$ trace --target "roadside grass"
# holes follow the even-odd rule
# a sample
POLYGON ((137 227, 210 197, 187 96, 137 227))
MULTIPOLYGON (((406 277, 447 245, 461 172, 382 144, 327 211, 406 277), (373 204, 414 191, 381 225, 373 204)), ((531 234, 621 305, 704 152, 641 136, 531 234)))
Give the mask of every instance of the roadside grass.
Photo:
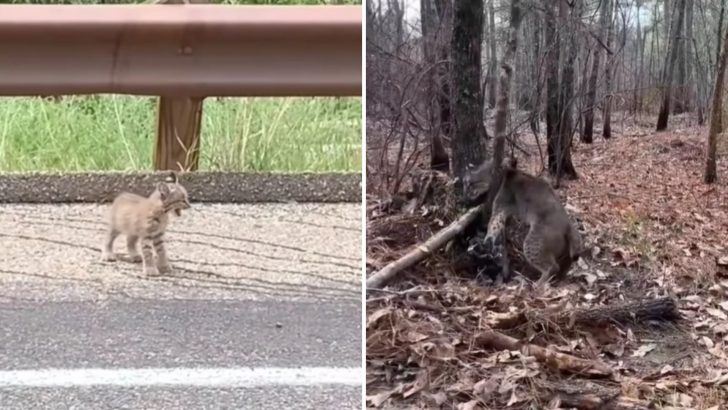
MULTIPOLYGON (((204 101, 200 161, 200 170, 268 172, 361 172, 361 98, 209 98, 204 101)), ((156 126, 156 98, 118 95, 93 95, 89 96, 65 96, 59 101, 37 98, 0 98, 0 171, 106 171, 151 170, 156 126)))

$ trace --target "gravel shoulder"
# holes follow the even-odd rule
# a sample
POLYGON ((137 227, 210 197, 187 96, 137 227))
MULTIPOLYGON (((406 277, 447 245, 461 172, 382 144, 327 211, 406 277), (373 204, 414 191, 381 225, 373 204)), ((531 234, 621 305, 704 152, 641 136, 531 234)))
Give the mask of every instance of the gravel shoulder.
MULTIPOLYGON (((108 205, 84 204, 2 204, 0 210, 0 303, 18 301, 97 301, 113 298, 142 298, 158 300, 212 299, 216 300, 337 301, 357 302, 361 300, 361 204, 198 204, 180 218, 173 220, 168 233, 168 253, 176 272, 172 275, 150 278, 142 276, 141 265, 124 262, 101 262, 99 250, 105 235, 103 215, 108 205)), ((115 243, 115 252, 125 254, 125 240, 122 235, 115 243)))

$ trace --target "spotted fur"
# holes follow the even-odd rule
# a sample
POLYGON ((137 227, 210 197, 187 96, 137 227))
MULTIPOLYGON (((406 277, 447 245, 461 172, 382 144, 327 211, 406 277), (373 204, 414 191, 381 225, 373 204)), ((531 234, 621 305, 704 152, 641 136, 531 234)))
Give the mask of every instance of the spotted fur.
POLYGON ((144 273, 149 276, 172 273, 164 243, 166 230, 169 223, 169 213, 174 212, 177 216, 181 215, 181 210, 190 208, 187 191, 183 186, 179 184, 176 173, 171 173, 164 182, 158 183, 156 189, 147 197, 126 192, 122 193, 115 198, 107 215, 108 228, 105 245, 102 251, 102 261, 114 261, 116 257, 113 252, 113 243, 120 234, 126 235, 129 261, 137 263, 142 262, 144 273), (137 244, 141 240, 141 256, 137 249, 137 244), (153 252, 156 253, 156 264, 153 263, 153 252))
MULTIPOLYGON (((517 170, 513 164, 504 164, 503 177, 493 203, 492 216, 488 224, 487 234, 483 243, 483 249, 494 259, 502 259, 505 254, 504 235, 507 219, 512 216, 527 224, 530 228, 523 244, 524 255, 529 264, 541 273, 539 283, 544 284, 552 278, 561 279, 567 274, 573 262, 578 259, 581 251, 581 237, 549 183, 542 179, 517 170)), ((469 198, 483 198, 492 185, 493 163, 487 162, 466 175, 465 188, 469 198)))

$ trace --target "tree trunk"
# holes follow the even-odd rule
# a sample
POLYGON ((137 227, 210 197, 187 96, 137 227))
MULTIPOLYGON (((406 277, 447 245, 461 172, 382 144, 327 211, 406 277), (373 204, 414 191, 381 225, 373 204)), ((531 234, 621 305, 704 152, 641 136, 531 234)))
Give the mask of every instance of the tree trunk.
POLYGON ((496 37, 494 13, 494 0, 490 0, 488 3, 488 32, 489 40, 488 38, 489 50, 489 62, 488 99, 489 107, 494 108, 496 104, 496 96, 497 70, 498 65, 496 47, 496 37))
MULTIPOLYGON (((612 54, 606 58, 605 77, 605 91, 603 115, 603 125, 602 134, 603 138, 607 139, 611 138, 611 111, 612 89, 611 84, 614 59, 614 55, 612 54)), ((613 15, 613 10, 617 3, 616 1, 614 5, 610 3, 607 9, 607 16, 606 45, 611 51, 614 28, 613 15)))
POLYGON ((439 49, 439 59, 448 63, 439 65, 438 74, 439 89, 438 100, 441 129, 443 135, 450 137, 452 132, 452 89, 451 85, 452 77, 452 67, 450 50, 451 46, 451 42, 450 35, 452 31, 452 4, 450 0, 435 0, 435 5, 439 20, 439 32, 443 35, 437 42, 439 49))
POLYGON ((690 91, 689 87, 690 81, 689 77, 692 64, 688 64, 689 42, 692 36, 692 12, 693 4, 692 0, 686 0, 685 7, 685 22, 679 35, 678 58, 677 64, 678 74, 674 108, 672 109, 673 114, 678 114, 690 111, 690 91))
POLYGON ((706 164, 704 176, 705 183, 713 183, 717 181, 716 159, 717 137, 722 129, 722 106, 724 82, 726 67, 728 60, 728 31, 726 31, 719 60, 714 84, 711 113, 706 156, 706 164))
MULTIPOLYGON (((641 95, 643 68, 643 64, 644 42, 642 34, 641 22, 641 18, 636 18, 636 37, 637 41, 636 58, 637 69, 635 73, 633 101, 633 112, 638 114, 641 110, 641 95)), ((637 0, 635 5, 636 7, 636 16, 640 16, 640 9, 642 4, 642 0, 637 0)))
POLYGON ((677 13, 675 26, 673 32, 673 36, 672 43, 670 47, 669 57, 666 61, 666 65, 663 71, 663 99, 657 122, 656 131, 662 131, 666 129, 668 124, 668 120, 672 95, 672 87, 675 65, 678 54, 679 34, 682 30, 686 0, 678 0, 675 12, 677 13))
MULTIPOLYGON (((422 44, 425 70, 428 70, 426 75, 427 93, 428 98, 439 95, 440 91, 436 77, 436 72, 429 69, 436 63, 434 50, 437 44, 436 40, 434 36, 436 32, 436 17, 434 13, 434 8, 431 0, 421 0, 420 7, 421 16, 422 44)), ((437 129, 433 128, 430 132, 430 169, 446 172, 449 170, 449 158, 444 146, 440 133, 442 130, 442 126, 437 129)), ((429 124, 437 123, 431 114, 429 124)), ((436 96, 432 101, 436 104, 440 101, 436 96)), ((432 109, 427 112, 433 113, 432 109)), ((437 112, 442 112, 438 108, 437 112)))
POLYGON ((483 0, 456 0, 454 4, 454 13, 452 47, 454 66, 453 74, 454 94, 454 134, 451 140, 451 149, 453 157, 453 171, 456 178, 456 191, 462 196, 462 180, 469 165, 480 164, 484 159, 484 150, 482 142, 485 138, 485 128, 483 122, 483 112, 481 92, 481 52, 483 21, 483 0))
POLYGON ((554 10, 554 3, 550 0, 544 0, 543 5, 545 9, 545 45, 547 49, 545 65, 545 69, 547 94, 546 120, 547 148, 548 166, 549 172, 555 176, 557 172, 559 145, 559 71, 560 51, 558 34, 556 28, 556 18, 554 10))
POLYGON ((721 43, 723 35, 723 26, 725 11, 725 0, 721 0, 721 5, 718 23, 717 40, 717 44, 715 52, 716 52, 716 65, 715 69, 717 73, 720 56, 720 53, 722 49, 722 45, 721 43))
MULTIPOLYGON (((672 20, 670 14, 670 4, 669 0, 663 0, 664 14, 664 22, 663 26, 664 32, 664 37, 666 40, 666 46, 669 44, 668 40, 670 37, 671 32, 670 28, 672 20)), ((666 47, 665 53, 668 51, 666 47)))
POLYGON ((579 0, 575 0, 571 12, 567 14, 569 7, 567 0, 561 0, 559 5, 562 30, 567 29, 568 37, 567 51, 563 67, 562 79, 560 88, 561 92, 559 131, 558 156, 557 167, 555 175, 558 181, 563 177, 572 180, 577 179, 578 176, 571 160, 571 145, 573 133, 573 123, 572 110, 574 91, 575 65, 578 49, 576 36, 577 31, 575 22, 581 18, 581 6, 579 0))
POLYGON ((522 18, 522 14, 519 0, 512 0, 511 3, 509 32, 506 48, 501 66, 501 70, 499 78, 499 97, 497 103, 494 131, 495 136, 494 140, 493 159, 499 168, 503 161, 505 145, 508 108, 514 69, 514 60, 517 52, 518 38, 518 34, 522 18))
POLYGON ((532 93, 531 110, 530 126, 533 133, 536 134, 540 133, 540 126, 542 91, 541 70, 540 60, 541 54, 541 26, 539 17, 533 13, 530 18, 533 23, 533 44, 532 73, 531 73, 533 81, 535 81, 535 92, 532 93))
MULTIPOLYGON (((596 44, 593 52, 594 56, 590 76, 588 82, 588 86, 586 100, 586 106, 584 116, 584 127, 581 136, 581 141, 585 143, 593 143, 593 137, 594 109, 596 104, 597 82, 602 51, 601 44, 596 44)), ((604 41, 606 34, 607 18, 607 11, 610 7, 610 0, 601 0, 602 8, 600 12, 599 23, 600 31, 599 35, 600 41, 604 41)))

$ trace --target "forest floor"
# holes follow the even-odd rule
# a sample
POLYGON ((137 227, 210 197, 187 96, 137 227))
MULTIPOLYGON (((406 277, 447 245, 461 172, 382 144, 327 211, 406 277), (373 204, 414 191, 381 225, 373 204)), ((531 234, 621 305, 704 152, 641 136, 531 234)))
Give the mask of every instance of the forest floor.
MULTIPOLYGON (((728 204, 728 188, 725 157, 719 157, 719 182, 708 186, 702 182, 707 126, 698 127, 688 115, 670 118, 670 131, 654 133, 654 118, 614 120, 611 140, 596 137, 592 145, 576 143, 572 156, 580 179, 563 182, 558 192, 578 221, 586 244, 592 249, 591 256, 580 259, 563 282, 539 294, 519 275, 501 285, 477 285, 472 274, 453 267, 452 248, 438 253, 396 278, 385 292, 368 291, 366 333, 367 363, 367 406, 385 408, 508 409, 604 408, 627 409, 670 408, 715 410, 728 401, 728 204), (575 357, 587 360, 593 367, 583 368, 575 357), (545 354, 523 344, 548 348, 545 354), (628 320, 618 312, 637 314, 628 320), (645 302, 660 300, 655 306, 645 302)), ((374 194, 379 150, 376 124, 368 124, 367 270, 371 274, 456 218, 458 213, 418 209, 411 213, 382 210, 383 198, 374 194)), ((540 169, 540 159, 519 161, 519 167, 533 173, 540 169)), ((535 144, 522 143, 528 153, 537 153, 535 144)), ((532 135, 522 135, 521 141, 534 140, 532 135)))

